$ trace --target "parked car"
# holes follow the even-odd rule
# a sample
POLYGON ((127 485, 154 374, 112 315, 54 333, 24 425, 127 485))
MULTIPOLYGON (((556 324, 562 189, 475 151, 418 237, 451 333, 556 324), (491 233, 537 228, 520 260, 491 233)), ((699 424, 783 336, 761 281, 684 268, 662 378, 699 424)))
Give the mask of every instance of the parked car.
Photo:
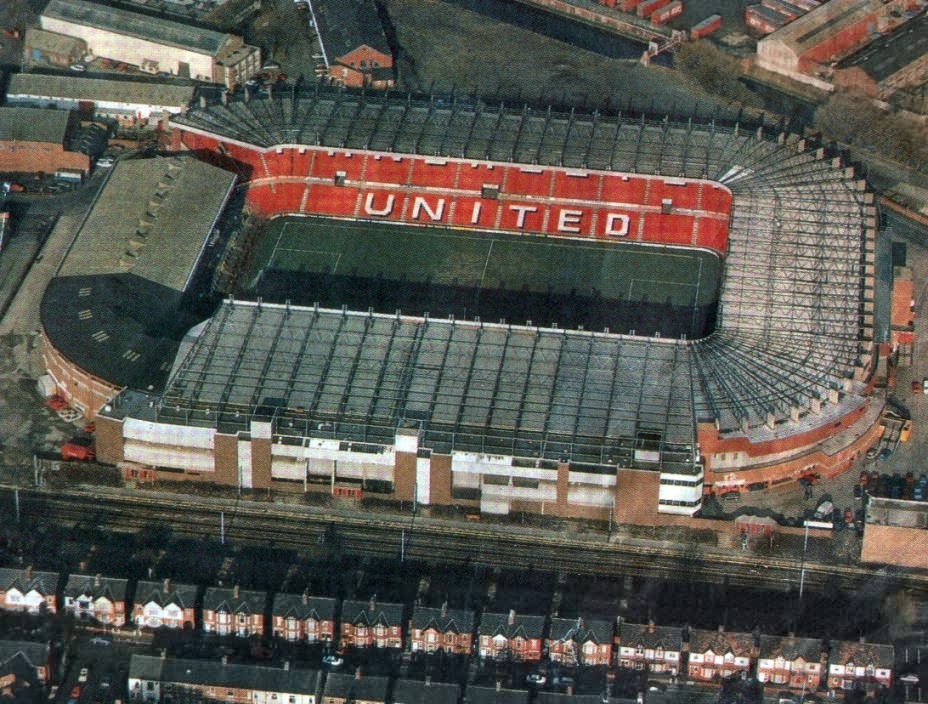
POLYGON ((851 507, 846 507, 844 511, 844 522, 848 525, 852 525, 854 521, 854 513, 851 507))
POLYGON ((882 449, 877 456, 877 461, 884 461, 892 455, 893 451, 892 449, 887 447, 882 449))
POLYGON ((80 63, 76 63, 69 66, 72 71, 78 72, 82 72, 86 71, 86 66, 80 63))
POLYGON ((88 679, 89 673, 88 668, 84 667, 80 671, 78 678, 78 683, 86 683, 88 679))
POLYGON ((546 683, 546 678, 544 675, 537 673, 531 673, 526 676, 526 682, 532 685, 541 686, 546 683))
POLYGON ((102 157, 97 160, 96 166, 100 168, 112 168, 115 164, 115 158, 106 156, 108 157, 102 157))
POLYGON ((922 393, 926 395, 928 395, 928 377, 924 377, 922 381, 922 393))
POLYGON ((866 459, 874 459, 878 455, 879 451, 878 445, 874 445, 867 450, 866 455, 866 459))
POLYGON ((862 499, 863 490, 862 485, 858 484, 854 486, 853 495, 855 500, 859 500, 862 499))

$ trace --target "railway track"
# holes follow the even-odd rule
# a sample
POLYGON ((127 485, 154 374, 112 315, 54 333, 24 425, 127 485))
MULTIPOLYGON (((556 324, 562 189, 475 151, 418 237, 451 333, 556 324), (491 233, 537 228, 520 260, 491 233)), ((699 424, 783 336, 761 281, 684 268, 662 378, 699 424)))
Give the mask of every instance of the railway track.
MULTIPOLYGON (((303 507, 243 501, 208 499, 195 501, 151 492, 135 493, 96 487, 91 490, 64 494, 41 490, 19 490, 19 519, 62 525, 75 525, 135 533, 165 527, 180 536, 219 539, 222 524, 227 542, 258 544, 300 550, 331 550, 414 561, 460 564, 466 562, 494 567, 533 568, 583 575, 632 575, 674 580, 681 579, 788 590, 798 589, 801 567, 797 559, 760 558, 749 554, 719 553, 683 545, 670 545, 647 541, 564 536, 545 531, 500 530, 491 526, 416 518, 359 514, 346 511, 309 510, 303 507)), ((890 580, 918 590, 928 590, 928 578, 921 575, 805 560, 804 589, 818 592, 830 585, 855 590, 871 580, 890 580)), ((12 503, 12 487, 0 488, 0 501, 12 503)))

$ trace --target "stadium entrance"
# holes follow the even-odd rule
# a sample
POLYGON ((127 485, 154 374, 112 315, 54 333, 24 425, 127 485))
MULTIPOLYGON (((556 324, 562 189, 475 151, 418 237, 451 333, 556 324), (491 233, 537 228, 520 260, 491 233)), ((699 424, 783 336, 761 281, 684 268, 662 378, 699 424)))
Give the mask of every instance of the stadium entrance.
POLYGON ((697 339, 710 334, 715 328, 721 261, 710 251, 549 237, 508 235, 379 223, 287 216, 271 220, 252 255, 241 296, 261 296, 264 300, 336 308, 422 315, 525 324, 662 337, 697 339))

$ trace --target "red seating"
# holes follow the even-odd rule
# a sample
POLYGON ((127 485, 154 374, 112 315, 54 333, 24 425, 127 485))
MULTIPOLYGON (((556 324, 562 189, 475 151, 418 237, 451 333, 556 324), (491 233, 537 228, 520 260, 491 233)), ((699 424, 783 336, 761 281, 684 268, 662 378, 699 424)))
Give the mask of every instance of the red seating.
POLYGON ((359 189, 351 187, 342 187, 324 184, 312 184, 309 188, 309 193, 304 206, 304 212, 312 214, 326 215, 340 217, 349 217, 353 216, 358 199, 359 189))
POLYGON ((547 197, 550 193, 551 189, 552 171, 538 167, 524 167, 512 166, 507 168, 508 171, 504 187, 505 193, 513 195, 529 195, 547 197))
POLYGON ((474 191, 479 193, 483 185, 497 185, 501 184, 505 173, 505 167, 497 165, 490 165, 465 161, 461 161, 458 179, 458 188, 461 189, 474 191))
POLYGON ((601 174, 588 174, 581 176, 579 172, 557 171, 554 176, 555 181, 554 194, 555 198, 587 200, 595 201, 598 195, 601 178, 601 174))
POLYGON ((413 171, 409 182, 411 185, 444 188, 453 188, 457 177, 458 162, 444 160, 416 158, 413 163, 413 171))
POLYGON ((389 155, 377 155, 367 155, 364 171, 364 180, 370 183, 393 184, 406 184, 408 180, 412 159, 408 157, 396 157, 389 155))

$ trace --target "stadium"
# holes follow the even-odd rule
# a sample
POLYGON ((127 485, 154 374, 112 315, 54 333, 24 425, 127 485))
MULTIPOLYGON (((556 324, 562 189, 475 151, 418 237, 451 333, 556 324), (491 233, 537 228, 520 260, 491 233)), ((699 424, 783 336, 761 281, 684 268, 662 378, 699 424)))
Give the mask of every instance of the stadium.
MULTIPOLYGON (((693 515, 706 493, 766 488, 813 472, 832 475, 845 470, 879 433, 879 410, 869 397, 878 350, 873 341, 873 283, 876 216, 871 192, 853 170, 803 139, 758 128, 497 107, 471 101, 420 99, 317 89, 205 102, 172 121, 173 146, 238 175, 250 211, 270 220, 274 252, 250 269, 251 300, 229 299, 181 340, 164 385, 147 390, 124 386, 97 413, 97 456, 108 463, 154 468, 160 476, 216 482, 240 487, 360 495, 501 514, 520 511, 557 516, 642 521, 664 514, 693 515), (668 301, 702 321, 665 335, 658 318, 617 319, 613 328, 597 316, 567 321, 461 315, 452 292, 442 307, 364 305, 365 276, 390 276, 391 266, 370 264, 394 245, 357 240, 370 222, 376 233, 415 233, 417 261, 430 262, 418 280, 411 265, 397 279, 444 292, 441 265, 453 251, 495 273, 501 292, 557 293, 518 275, 518 261, 544 261, 549 280, 554 261, 573 269, 572 248, 597 247, 597 259, 640 256, 668 301), (282 268, 320 278, 306 290, 325 292, 344 261, 358 262, 336 285, 351 304, 265 299, 259 286, 282 268), (695 283, 660 279, 672 253, 720 262, 710 298, 672 293, 695 283), (527 240, 564 245, 557 253, 530 253, 527 240), (500 260, 479 253, 482 237, 504 250, 500 260)), ((635 302, 616 263, 591 286, 607 301, 635 302)))

